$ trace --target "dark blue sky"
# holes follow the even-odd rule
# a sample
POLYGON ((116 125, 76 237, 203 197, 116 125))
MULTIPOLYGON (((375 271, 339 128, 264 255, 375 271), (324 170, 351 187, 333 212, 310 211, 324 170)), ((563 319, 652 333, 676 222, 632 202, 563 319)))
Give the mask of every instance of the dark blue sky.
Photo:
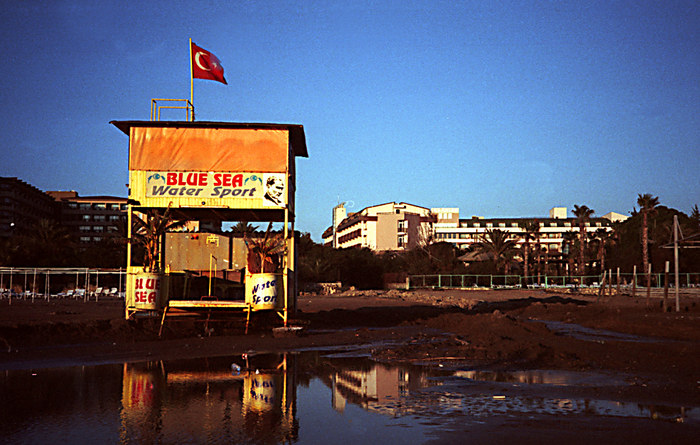
MULTIPOLYGON (((305 126, 310 158, 298 158, 297 230, 310 232, 316 241, 331 221, 331 209, 339 200, 355 203, 351 211, 382 202, 401 201, 429 207, 460 207, 461 217, 543 216, 554 206, 588 205, 599 215, 612 211, 628 214, 640 193, 657 194, 662 204, 687 212, 700 201, 700 4, 696 1, 265 1, 142 1, 18 1, 3 5, 0 20, 5 59, 0 71, 4 87, 0 90, 1 176, 16 176, 44 190, 76 190, 82 195, 126 195, 128 140, 109 120, 149 120, 150 98, 189 98, 188 38, 217 55, 225 69, 229 85, 195 79, 196 119, 211 121, 292 123, 305 126)), ((174 112, 170 119, 181 120, 185 117, 174 112)))

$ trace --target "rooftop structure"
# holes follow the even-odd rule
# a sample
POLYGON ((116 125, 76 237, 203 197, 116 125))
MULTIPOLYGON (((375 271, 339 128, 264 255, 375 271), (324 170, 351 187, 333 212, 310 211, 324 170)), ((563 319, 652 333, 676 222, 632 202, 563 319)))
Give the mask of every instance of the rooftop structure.
POLYGON ((127 202, 126 198, 112 196, 80 196, 74 191, 49 191, 45 193, 52 197, 58 205, 60 216, 59 221, 74 237, 80 244, 99 243, 110 236, 126 236, 127 202))
POLYGON ((341 219, 344 214, 344 207, 336 206, 334 210, 334 225, 323 231, 323 243, 337 248, 364 247, 377 251, 398 250, 408 250, 422 243, 428 243, 433 232, 433 223, 435 219, 431 214, 430 209, 406 203, 391 202, 365 208, 356 213, 352 213, 341 219))
POLYGON ((29 230, 41 220, 46 219, 54 221, 58 219, 58 210, 54 199, 39 189, 15 177, 0 177, 0 238, 8 238, 29 230))

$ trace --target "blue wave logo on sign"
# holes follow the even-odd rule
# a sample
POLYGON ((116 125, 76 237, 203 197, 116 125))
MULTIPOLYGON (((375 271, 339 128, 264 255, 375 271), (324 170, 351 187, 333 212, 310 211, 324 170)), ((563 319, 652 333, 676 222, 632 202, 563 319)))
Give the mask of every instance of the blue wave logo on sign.
POLYGON ((166 181, 166 177, 157 173, 150 175, 147 179, 148 183, 152 182, 151 181, 151 180, 164 182, 166 181))
POLYGON ((263 182, 262 177, 255 175, 251 175, 245 179, 244 184, 246 184, 249 182, 247 181, 259 182, 261 186, 263 182))

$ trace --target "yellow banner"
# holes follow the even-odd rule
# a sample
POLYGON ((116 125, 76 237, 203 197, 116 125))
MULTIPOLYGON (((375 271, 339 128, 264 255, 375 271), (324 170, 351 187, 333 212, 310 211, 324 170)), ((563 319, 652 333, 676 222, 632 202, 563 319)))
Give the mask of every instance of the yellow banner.
POLYGON ((284 208, 287 200, 287 191, 285 175, 280 173, 209 172, 155 171, 132 172, 132 182, 134 198, 148 201, 166 199, 176 205, 185 206, 196 204, 196 206, 219 206, 224 205, 231 208, 284 208))

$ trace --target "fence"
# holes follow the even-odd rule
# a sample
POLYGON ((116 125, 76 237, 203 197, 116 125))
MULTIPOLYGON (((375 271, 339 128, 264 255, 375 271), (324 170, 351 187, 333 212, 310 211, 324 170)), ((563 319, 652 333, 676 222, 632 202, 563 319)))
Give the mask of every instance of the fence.
POLYGON ((102 295, 124 296, 126 270, 120 269, 60 268, 36 268, 6 267, 0 269, 0 298, 32 298, 43 298, 70 297, 87 299, 93 296, 97 298, 102 295))
MULTIPOLYGON (((486 288, 561 287, 599 287, 602 282, 602 275, 573 276, 531 276, 526 279, 519 275, 458 275, 439 274, 435 275, 412 275, 407 278, 408 288, 486 288)), ((679 278, 679 287, 700 287, 700 273, 680 273, 679 278)), ((651 277, 651 287, 662 288, 665 284, 665 273, 653 273, 651 277)), ((624 274, 620 273, 619 278, 620 285, 629 286, 634 282, 635 275, 631 273, 624 274)), ((646 286, 646 274, 636 273, 636 285, 640 287, 646 286)), ((675 286, 675 277, 672 272, 668 277, 670 287, 675 286)), ((612 283, 617 285, 618 275, 613 272, 612 277, 612 283)))

